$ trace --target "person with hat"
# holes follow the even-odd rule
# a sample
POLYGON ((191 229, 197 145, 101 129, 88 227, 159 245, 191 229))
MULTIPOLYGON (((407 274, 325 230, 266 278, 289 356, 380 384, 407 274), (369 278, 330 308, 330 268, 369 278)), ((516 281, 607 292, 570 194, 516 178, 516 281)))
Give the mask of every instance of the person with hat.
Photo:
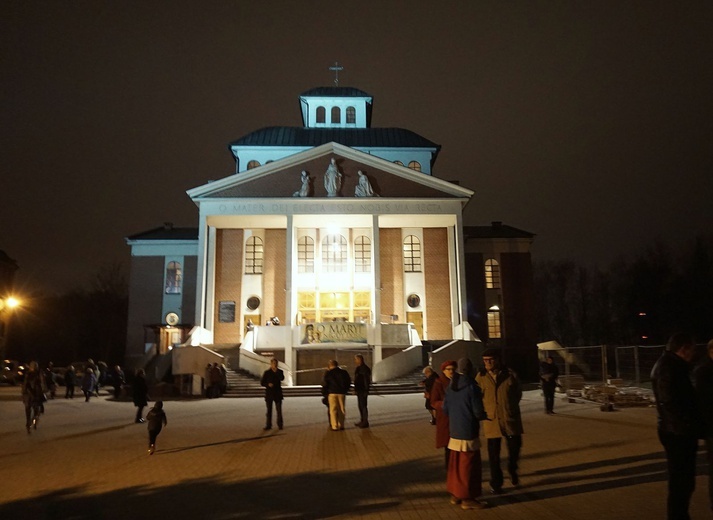
POLYGON ((443 402, 445 398, 446 390, 449 385, 455 371, 457 365, 456 361, 451 360, 447 360, 440 365, 441 373, 438 378, 434 382, 429 397, 430 405, 434 411, 436 416, 436 449, 444 448, 445 460, 445 468, 447 471, 449 462, 450 452, 448 446, 450 436, 449 427, 449 420, 447 415, 443 410, 443 402))
POLYGON ((521 418, 520 403, 522 396, 522 387, 516 373, 502 363, 500 350, 492 348, 484 350, 482 356, 483 366, 476 375, 475 379, 483 394, 483 403, 489 420, 484 423, 484 432, 487 442, 490 472, 490 486, 492 493, 497 494, 501 493, 504 479, 500 463, 500 457, 502 438, 505 438, 508 451, 508 470, 513 487, 519 486, 518 465, 522 443, 523 426, 521 418))
POLYGON ((442 409, 448 415, 450 434, 448 445, 450 457, 447 475, 447 489, 451 497, 450 504, 459 505, 465 510, 486 508, 487 504, 477 499, 482 493, 482 468, 480 450, 479 427, 480 421, 487 419, 483 405, 482 394, 473 377, 473 365, 469 358, 462 358, 458 361, 456 373, 447 389, 442 409))

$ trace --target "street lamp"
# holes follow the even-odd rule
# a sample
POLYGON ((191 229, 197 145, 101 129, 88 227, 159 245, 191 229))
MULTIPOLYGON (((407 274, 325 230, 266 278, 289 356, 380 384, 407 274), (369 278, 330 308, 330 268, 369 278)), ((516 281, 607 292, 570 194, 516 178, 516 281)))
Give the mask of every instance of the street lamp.
POLYGON ((7 334, 9 318, 9 315, 13 310, 21 305, 21 301, 13 296, 0 298, 0 359, 5 358, 5 353, 7 341, 7 334))

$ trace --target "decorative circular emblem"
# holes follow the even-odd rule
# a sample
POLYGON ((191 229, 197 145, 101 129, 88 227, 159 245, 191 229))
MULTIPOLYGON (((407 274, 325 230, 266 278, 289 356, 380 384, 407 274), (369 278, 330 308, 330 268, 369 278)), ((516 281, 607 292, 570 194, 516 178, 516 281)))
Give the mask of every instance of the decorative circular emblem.
POLYGON ((416 294, 410 294, 407 299, 407 304, 408 302, 409 307, 414 308, 419 306, 420 304, 420 297, 416 294))
POLYGON ((165 316, 165 320, 168 325, 173 326, 179 323, 179 317, 176 313, 172 312, 170 312, 165 316))
POLYGON ((248 309, 252 311, 256 310, 260 305, 261 302, 259 297, 255 296, 251 296, 247 301, 246 305, 248 309))

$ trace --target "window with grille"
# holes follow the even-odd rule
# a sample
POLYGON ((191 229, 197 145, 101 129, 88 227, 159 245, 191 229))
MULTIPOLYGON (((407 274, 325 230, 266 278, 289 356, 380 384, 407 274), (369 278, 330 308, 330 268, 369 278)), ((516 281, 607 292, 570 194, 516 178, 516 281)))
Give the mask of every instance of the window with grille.
POLYGON ((421 171, 421 165, 419 162, 415 161, 411 161, 408 165, 409 168, 416 171, 421 171))
POLYGON ((348 107, 346 110, 346 123, 349 124, 355 124, 356 122, 356 112, 355 107, 348 107))
POLYGON ((347 270, 347 241, 342 235, 334 234, 329 234, 322 241, 322 272, 343 272, 347 270))
POLYGON ((337 124, 341 123, 341 111, 339 107, 333 107, 331 111, 331 123, 333 124, 337 124))
POLYGON ((166 279, 165 294, 180 294, 182 286, 182 273, 181 264, 178 262, 172 261, 167 263, 166 272, 166 279))
POLYGON ((354 244, 354 259, 355 263, 354 268, 355 272, 371 272, 371 242, 369 238, 363 235, 356 237, 354 244))
POLYGON ((422 272, 421 263, 421 245, 419 239, 413 235, 409 235, 404 239, 403 246, 404 272, 422 272))
POLYGON ((256 160, 250 160, 247 165, 247 169, 250 170, 258 167, 261 166, 260 162, 256 160))
POLYGON ((298 273, 314 273, 314 240, 308 236, 299 237, 298 244, 298 273))
POLYGON ((501 330, 501 326, 500 311, 488 311, 487 315, 488 323, 488 334, 490 339, 497 338, 502 338, 501 330))
POLYGON ((493 259, 489 259, 485 261, 485 278, 486 288, 491 289, 500 289, 500 276, 499 265, 497 261, 493 259))
POLYGON ((263 242, 261 238, 252 236, 246 241, 245 252, 245 274, 262 274, 263 270, 263 242))

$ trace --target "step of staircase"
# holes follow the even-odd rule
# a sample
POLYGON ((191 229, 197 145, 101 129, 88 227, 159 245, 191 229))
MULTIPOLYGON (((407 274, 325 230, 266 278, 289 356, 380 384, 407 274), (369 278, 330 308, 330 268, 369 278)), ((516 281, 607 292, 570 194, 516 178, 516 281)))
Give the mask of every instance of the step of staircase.
MULTIPOLYGON (((228 382, 228 389, 222 397, 235 398, 264 397, 264 389, 260 384, 259 378, 242 370, 229 371, 227 376, 228 382)), ((424 378, 420 368, 411 373, 388 382, 373 384, 371 388, 371 394, 378 395, 384 395, 423 392, 423 388, 418 383, 424 378)), ((283 393, 284 397, 305 396, 321 396, 321 387, 317 385, 302 385, 304 386, 283 387, 283 393)))

